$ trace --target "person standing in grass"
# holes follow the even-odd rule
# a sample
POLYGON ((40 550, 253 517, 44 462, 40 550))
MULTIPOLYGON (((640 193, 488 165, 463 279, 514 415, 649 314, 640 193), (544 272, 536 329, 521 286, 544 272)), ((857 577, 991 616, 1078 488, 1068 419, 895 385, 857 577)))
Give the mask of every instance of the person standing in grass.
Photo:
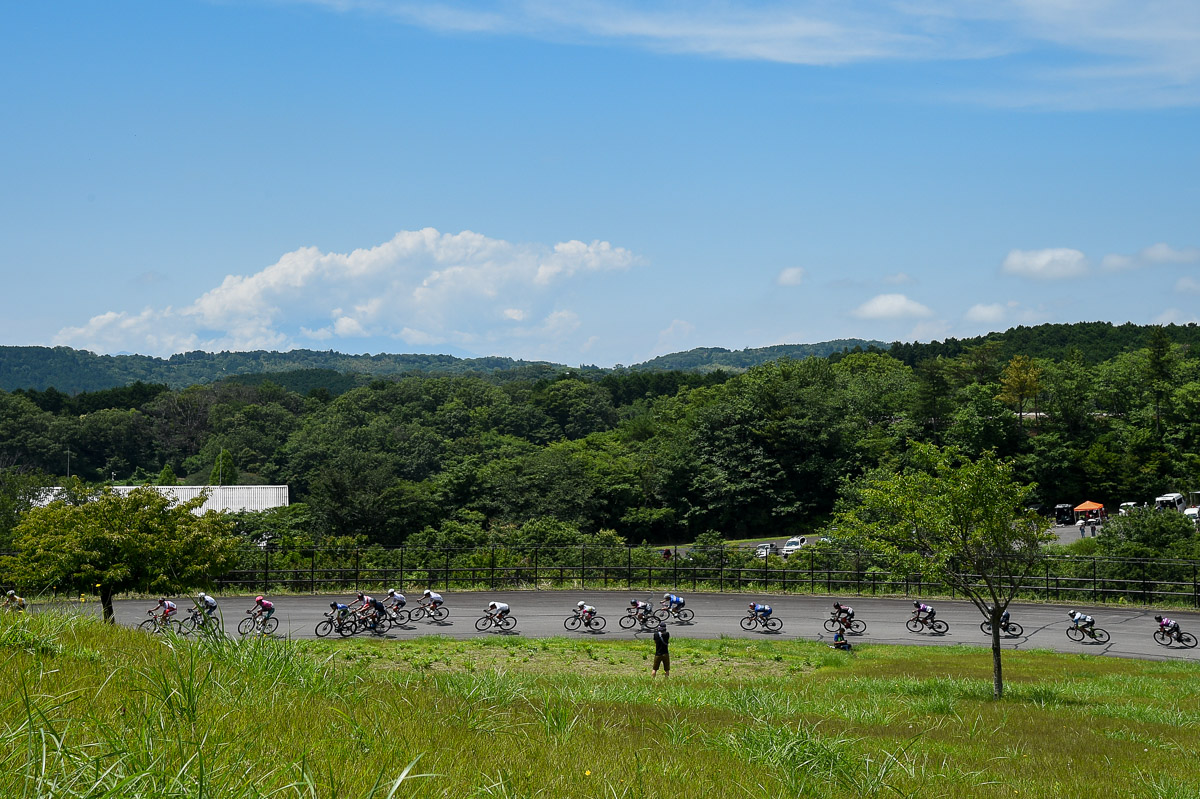
POLYGON ((663 668, 664 678, 669 678, 670 664, 669 646, 670 634, 667 629, 665 621, 661 621, 654 633, 655 653, 652 668, 652 678, 656 677, 659 667, 663 668))

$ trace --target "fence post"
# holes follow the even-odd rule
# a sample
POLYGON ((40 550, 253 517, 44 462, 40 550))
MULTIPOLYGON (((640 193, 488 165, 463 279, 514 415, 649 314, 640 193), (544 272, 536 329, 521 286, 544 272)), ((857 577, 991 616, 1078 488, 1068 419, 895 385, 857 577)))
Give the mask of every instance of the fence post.
POLYGON ((360 551, 356 546, 355 551, 355 574, 354 578, 355 590, 357 592, 359 588, 360 560, 360 551))
POLYGON ((581 545, 581 559, 580 582, 580 588, 581 590, 585 588, 586 558, 586 544, 581 545))
POLYGON ((1093 595, 1093 602, 1097 601, 1097 560, 1094 556, 1092 559, 1093 565, 1093 587, 1092 591, 1093 595))
POLYGON ((496 565, 495 560, 495 546, 492 546, 491 550, 491 554, 490 571, 491 569, 490 579, 491 589, 495 590, 496 586, 495 579, 495 569, 496 565))
POLYGON ((810 594, 815 594, 815 554, 811 549, 809 553, 810 567, 809 569, 810 573, 810 594))
POLYGON ((533 554, 533 577, 535 586, 535 590, 540 590, 540 584, 538 576, 538 555, 539 547, 535 546, 533 554))
POLYGON ((310 592, 315 594, 315 557, 316 551, 314 548, 310 561, 310 592))
POLYGON ((1148 588, 1147 570, 1145 560, 1142 563, 1142 576, 1143 600, 1146 604, 1150 604, 1150 600, 1148 588))
POLYGON ((627 590, 632 590, 632 547, 627 547, 627 590))
POLYGON ((405 569, 405 565, 404 561, 405 551, 404 545, 400 547, 399 578, 400 585, 402 591, 405 584, 405 579, 404 575, 405 569))
POLYGON ((447 549, 445 563, 444 582, 445 590, 450 591, 450 561, 451 557, 449 548, 447 549))
POLYGON ((269 546, 264 546, 263 551, 264 556, 263 575, 263 593, 267 593, 269 585, 269 546))
POLYGON ((675 547, 672 560, 673 560, 673 566, 672 585, 674 591, 678 591, 678 548, 675 547))

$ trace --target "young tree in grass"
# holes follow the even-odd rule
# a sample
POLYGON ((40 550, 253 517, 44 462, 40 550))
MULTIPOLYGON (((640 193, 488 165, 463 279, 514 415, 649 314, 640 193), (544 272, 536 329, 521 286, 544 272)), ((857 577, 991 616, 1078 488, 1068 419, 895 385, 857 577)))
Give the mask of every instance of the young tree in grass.
POLYGON ((222 514, 210 511, 199 517, 193 513, 206 499, 205 495, 179 504, 150 487, 141 487, 124 496, 106 490, 93 501, 75 506, 59 501, 29 510, 15 530, 16 557, 8 564, 19 583, 40 591, 52 587, 100 593, 105 621, 113 621, 113 595, 134 590, 156 593, 174 593, 209 584, 212 576, 222 573, 232 562, 237 540, 232 534, 232 522, 222 514))
POLYGON ((1026 500, 1034 487, 1017 482, 1012 466, 988 451, 973 461, 954 448, 940 449, 932 445, 915 444, 910 452, 909 467, 898 473, 874 473, 866 476, 854 490, 860 504, 839 514, 836 523, 842 533, 850 533, 897 558, 905 566, 965 594, 991 622, 995 697, 1000 698, 1003 692, 999 618, 1042 555, 1040 545, 1053 539, 1049 522, 1026 508, 1026 500))

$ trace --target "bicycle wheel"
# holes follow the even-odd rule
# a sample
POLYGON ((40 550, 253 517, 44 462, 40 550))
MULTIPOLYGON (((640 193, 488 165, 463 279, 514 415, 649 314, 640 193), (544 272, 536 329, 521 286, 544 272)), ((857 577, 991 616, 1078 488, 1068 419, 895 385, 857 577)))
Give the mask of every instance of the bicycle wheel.
POLYGON ((492 622, 491 618, 487 616, 482 616, 475 623, 476 630, 482 632, 487 630, 492 626, 492 622))
POLYGON ((237 627, 237 632, 243 636, 250 634, 255 629, 255 620, 248 616, 241 620, 237 627))
POLYGON ((604 629, 606 624, 606 620, 605 617, 596 615, 592 618, 589 626, 592 631, 598 632, 604 629))
POLYGON ((1105 630, 1101 628, 1094 628, 1093 633, 1094 640, 1102 644, 1107 643, 1110 639, 1109 633, 1105 630))
POLYGON ((779 618, 770 617, 765 620, 764 625, 768 631, 776 632, 782 629, 782 622, 779 618))
POLYGON ((564 627, 568 630, 573 631, 578 629, 582 622, 580 616, 573 616, 565 618, 564 627))
POLYGON ((747 616, 740 619, 740 624, 743 630, 750 631, 756 628, 757 624, 757 619, 751 616, 747 616))
POLYGON ((444 606, 440 606, 430 613, 431 617, 436 621, 440 622, 445 620, 449 615, 449 610, 444 606))
POLYGON ((983 633, 990 636, 992 632, 992 626, 990 622, 986 620, 980 623, 980 628, 983 633))
POLYGON ((1076 642, 1082 641, 1084 634, 1080 628, 1073 626, 1067 628, 1066 634, 1069 639, 1076 642))
POLYGON ((930 623, 930 627, 935 634, 945 634, 948 630, 948 624, 941 620, 936 619, 930 623))
POLYGON ((1171 642, 1171 635, 1160 629, 1153 632, 1153 637, 1156 643, 1163 646, 1170 646, 1171 642))
POLYGON ((1005 635, 1009 637, 1021 637, 1023 634, 1023 627, 1018 623, 1014 622, 1010 622, 1004 630, 1005 635))
POLYGON ((411 621, 415 622, 420 620, 426 616, 426 608, 422 606, 418 606, 411 611, 409 617, 411 621))
POLYGON ((410 619, 410 611, 403 609, 397 609, 392 612, 391 621, 393 626, 402 626, 408 623, 410 619))
POLYGON ((1178 640, 1180 644, 1186 648, 1193 648, 1197 646, 1197 640, 1194 635, 1184 632, 1186 633, 1181 633, 1178 640))
POLYGON ((340 637, 347 637, 352 635, 357 631, 357 627, 355 623, 352 619, 344 619, 334 626, 340 637))
POLYGON ((849 632, 852 634, 860 635, 866 632, 866 623, 860 620, 852 620, 850 623, 849 632))
POLYGON ((923 627, 922 623, 915 619, 909 619, 906 623, 907 629, 911 632, 917 633, 921 631, 923 627))
POLYGON ((516 624, 516 620, 515 616, 506 616, 500 623, 500 628, 504 631, 510 631, 514 629, 516 624))
POLYGON ((263 622, 262 629, 263 633, 269 635, 274 633, 278 629, 279 621, 274 617, 270 617, 263 622))
POLYGON ((153 619, 147 619, 136 626, 138 630, 152 634, 158 631, 157 625, 153 619))
POLYGON ((670 617, 670 612, 666 609, 661 608, 654 611, 653 615, 658 619, 664 621, 668 620, 670 617))
POLYGON ((381 635, 386 633, 392 628, 392 621, 385 613, 376 618, 374 632, 381 635))
POLYGON ((189 635, 196 630, 197 620, 195 616, 189 616, 179 622, 180 631, 182 635, 189 635))
POLYGON ((685 608, 680 610, 677 614, 678 619, 682 622, 689 623, 694 619, 694 612, 690 609, 685 608))
POLYGON ((619 619, 619 626, 624 629, 631 629, 637 622, 637 618, 630 614, 627 614, 619 619))
POLYGON ((825 619, 824 625, 824 629, 829 632, 837 632, 840 626, 840 622, 833 618, 825 619))

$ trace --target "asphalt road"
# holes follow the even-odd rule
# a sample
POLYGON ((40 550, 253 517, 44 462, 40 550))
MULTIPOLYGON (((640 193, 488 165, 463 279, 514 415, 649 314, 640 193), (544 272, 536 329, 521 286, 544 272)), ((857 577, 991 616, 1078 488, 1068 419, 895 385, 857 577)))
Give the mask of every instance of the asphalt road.
MULTIPOLYGON (((467 593, 443 593, 450 615, 445 622, 418 621, 392 630, 381 638, 396 641, 431 634, 467 639, 481 635, 574 636, 602 639, 649 639, 650 631, 621 629, 617 623, 632 597, 657 605, 662 594, 567 590, 563 591, 506 591, 467 593), (511 633, 476 631, 474 623, 490 600, 508 603, 518 623, 511 633), (579 599, 595 606, 608 622, 604 632, 567 632, 562 623, 579 599)), ((696 617, 691 623, 669 622, 674 639, 731 637, 831 641, 832 635, 821 626, 832 610, 833 597, 697 593, 683 595, 696 617), (743 631, 738 624, 752 599, 769 603, 784 626, 779 633, 743 631)), ((1153 640, 1155 610, 1111 607, 1068 606, 1092 615, 1111 636, 1109 644, 1071 642, 1066 636, 1068 605, 1011 605, 1011 618, 1025 629, 1021 638, 1001 638, 1005 649, 1041 649, 1142 659, 1181 659, 1200 661, 1200 648, 1162 647, 1153 640)), ((981 614, 968 601, 932 601, 939 617, 950 625, 946 635, 909 632, 904 625, 913 610, 911 599, 844 597, 867 627, 865 635, 849 637, 853 643, 990 646, 990 638, 980 631, 981 614)), ((315 638, 315 627, 333 599, 349 603, 349 596, 286 596, 273 598, 280 623, 276 636, 315 638)), ((114 604, 118 623, 132 626, 142 622, 153 603, 145 600, 124 600, 114 604)), ((227 631, 233 634, 252 598, 226 597, 220 600, 227 631)), ((1192 634, 1200 633, 1200 613, 1168 613, 1192 634)), ((190 605, 190 599, 178 599, 182 615, 190 605)), ((416 596, 410 596, 408 608, 414 607, 416 596)))

